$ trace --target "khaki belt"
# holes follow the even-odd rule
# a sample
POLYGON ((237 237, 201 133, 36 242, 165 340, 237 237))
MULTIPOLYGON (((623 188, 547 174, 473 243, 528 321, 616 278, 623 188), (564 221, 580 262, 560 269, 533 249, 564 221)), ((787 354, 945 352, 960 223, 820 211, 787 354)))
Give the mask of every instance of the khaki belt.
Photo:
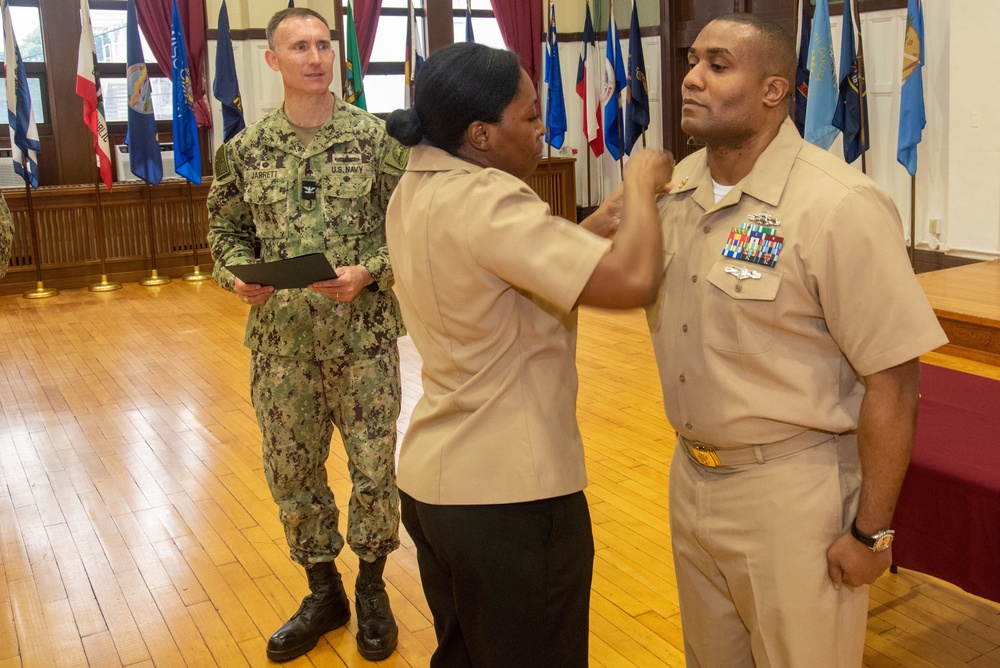
POLYGON ((697 463, 706 468, 731 467, 752 464, 762 464, 769 460, 789 455, 829 441, 839 439, 839 435, 807 431, 783 441, 773 443, 721 449, 711 445, 690 440, 678 434, 678 443, 683 446, 689 457, 697 463))

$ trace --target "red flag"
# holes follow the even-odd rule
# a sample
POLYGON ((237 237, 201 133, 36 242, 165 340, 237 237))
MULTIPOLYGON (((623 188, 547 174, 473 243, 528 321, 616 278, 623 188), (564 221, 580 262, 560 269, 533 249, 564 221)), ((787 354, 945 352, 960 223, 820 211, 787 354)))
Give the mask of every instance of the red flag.
POLYGON ((76 92, 83 100, 84 111, 83 120, 94 135, 94 149, 99 162, 101 178, 110 190, 112 186, 111 164, 108 132, 103 105, 103 99, 96 67, 97 63, 95 49, 95 44, 89 10, 88 0, 81 0, 81 31, 76 88, 76 92))

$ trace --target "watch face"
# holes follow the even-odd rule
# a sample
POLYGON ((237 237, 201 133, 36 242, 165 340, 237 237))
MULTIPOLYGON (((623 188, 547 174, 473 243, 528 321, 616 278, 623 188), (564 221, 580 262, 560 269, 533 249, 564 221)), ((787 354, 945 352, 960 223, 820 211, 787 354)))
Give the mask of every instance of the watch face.
POLYGON ((889 548, 893 539, 893 533, 881 532, 873 537, 876 543, 871 547, 875 551, 882 551, 889 548))

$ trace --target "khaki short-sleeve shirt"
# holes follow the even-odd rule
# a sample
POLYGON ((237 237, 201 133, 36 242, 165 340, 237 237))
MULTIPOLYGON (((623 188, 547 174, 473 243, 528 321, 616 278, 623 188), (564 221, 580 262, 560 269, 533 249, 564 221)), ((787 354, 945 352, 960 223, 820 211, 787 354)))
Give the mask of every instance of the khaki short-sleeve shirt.
POLYGON ((675 191, 660 204, 665 244, 665 279, 660 298, 647 313, 660 372, 666 413, 671 424, 686 438, 724 448, 781 441, 809 431, 836 435, 856 428, 864 388, 860 378, 915 358, 947 341, 910 267, 903 242, 900 217, 891 199, 864 175, 837 158, 802 141, 790 119, 785 121, 777 136, 759 158, 750 174, 716 204, 704 150, 679 163, 674 175, 675 191))
POLYGON ((423 395, 413 412, 401 449, 398 467, 398 487, 420 501, 433 504, 491 504, 530 501, 577 492, 586 486, 583 445, 576 419, 576 300, 610 242, 556 216, 522 180, 495 169, 485 169, 430 146, 416 146, 387 211, 387 237, 397 293, 407 329, 423 359, 423 395))

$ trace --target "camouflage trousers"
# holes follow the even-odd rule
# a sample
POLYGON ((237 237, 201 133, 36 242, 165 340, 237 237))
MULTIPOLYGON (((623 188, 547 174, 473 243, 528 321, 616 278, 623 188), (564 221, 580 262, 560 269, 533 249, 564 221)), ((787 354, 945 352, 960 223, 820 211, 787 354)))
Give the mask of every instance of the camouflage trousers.
POLYGON ((398 548, 399 502, 395 472, 396 421, 400 410, 399 349, 394 341, 377 350, 322 361, 276 356, 253 351, 250 366, 251 396, 263 437, 263 465, 272 497, 277 504, 292 559, 303 565, 333 560, 344 546, 344 538, 338 530, 339 511, 328 482, 325 466, 335 425, 341 433, 353 486, 348 506, 347 542, 360 559, 372 561, 398 548))

